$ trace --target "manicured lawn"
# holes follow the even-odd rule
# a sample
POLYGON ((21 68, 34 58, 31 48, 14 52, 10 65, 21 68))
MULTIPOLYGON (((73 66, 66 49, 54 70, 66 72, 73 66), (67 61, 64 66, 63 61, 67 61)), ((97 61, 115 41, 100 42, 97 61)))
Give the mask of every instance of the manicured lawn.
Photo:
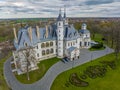
POLYGON ((10 54, 4 58, 0 60, 0 90, 10 90, 6 83, 6 82, 4 78, 3 71, 4 63, 11 54, 10 54))
POLYGON ((101 77, 98 77, 94 79, 92 79, 88 77, 88 78, 83 81, 85 81, 89 82, 89 86, 85 87, 77 87, 71 84, 70 83, 69 87, 67 87, 65 86, 66 82, 69 82, 69 77, 71 73, 78 73, 76 74, 80 77, 81 74, 82 76, 84 69, 85 71, 86 67, 95 65, 99 65, 103 64, 98 61, 110 61, 115 60, 115 58, 114 54, 111 54, 107 55, 103 57, 97 59, 91 62, 86 63, 82 65, 69 70, 64 72, 57 76, 57 77, 53 83, 51 89, 52 90, 119 90, 120 88, 120 84, 119 86, 120 82, 120 56, 117 62, 116 60, 116 65, 117 65, 116 69, 112 70, 114 69, 108 68, 106 73, 105 76, 100 78, 101 77))
POLYGON ((26 84, 30 84, 35 82, 41 79, 45 74, 50 67, 54 64, 60 60, 57 58, 53 58, 45 60, 41 61, 38 65, 39 67, 40 68, 34 71, 32 71, 28 74, 30 74, 30 79, 28 82, 26 74, 18 75, 16 75, 16 78, 21 82, 26 84))

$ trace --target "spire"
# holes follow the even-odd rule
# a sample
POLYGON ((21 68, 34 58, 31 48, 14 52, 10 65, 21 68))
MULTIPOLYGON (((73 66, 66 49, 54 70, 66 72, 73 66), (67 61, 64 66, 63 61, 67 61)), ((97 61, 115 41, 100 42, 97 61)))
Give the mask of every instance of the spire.
POLYGON ((66 6, 64 6, 64 18, 66 18, 66 6))
POLYGON ((62 21, 63 19, 61 13, 61 7, 59 11, 59 17, 58 15, 57 21, 62 21))

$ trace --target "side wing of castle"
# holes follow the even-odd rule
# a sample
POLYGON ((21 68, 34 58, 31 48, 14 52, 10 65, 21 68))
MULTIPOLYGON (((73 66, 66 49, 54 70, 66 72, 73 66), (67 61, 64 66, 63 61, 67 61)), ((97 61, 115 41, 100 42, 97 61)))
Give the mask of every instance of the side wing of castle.
POLYGON ((68 24, 68 19, 66 16, 66 11, 62 17, 61 11, 60 9, 59 15, 55 23, 50 25, 46 25, 45 27, 41 28, 38 26, 33 27, 29 26, 22 28, 18 31, 18 34, 16 34, 16 30, 15 28, 13 29, 15 38, 14 41, 14 45, 16 49, 17 50, 13 52, 14 62, 16 69, 18 73, 18 74, 22 74, 22 73, 26 72, 25 65, 26 67, 25 59, 20 50, 29 46, 33 47, 35 52, 35 57, 37 60, 36 64, 32 62, 30 63, 31 67, 31 70, 33 70, 37 69, 37 64, 39 61, 54 57, 62 58, 66 57, 70 60, 73 61, 71 60, 79 59, 80 55, 80 49, 83 48, 90 48, 91 46, 90 41, 91 43, 90 33, 88 29, 87 31, 87 26, 84 22, 82 25, 81 30, 76 30, 73 25, 68 24))

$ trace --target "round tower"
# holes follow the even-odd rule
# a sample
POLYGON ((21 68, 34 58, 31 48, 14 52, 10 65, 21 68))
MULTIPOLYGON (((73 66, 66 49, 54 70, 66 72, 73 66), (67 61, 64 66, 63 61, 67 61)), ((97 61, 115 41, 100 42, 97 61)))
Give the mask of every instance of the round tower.
POLYGON ((84 23, 83 23, 81 28, 82 30, 86 30, 87 29, 87 25, 84 23))
POLYGON ((58 51, 57 49, 58 55, 59 58, 63 58, 64 54, 63 53, 63 46, 64 32, 64 26, 63 22, 64 24, 63 19, 61 13, 61 8, 59 14, 59 15, 57 19, 57 47, 58 51))

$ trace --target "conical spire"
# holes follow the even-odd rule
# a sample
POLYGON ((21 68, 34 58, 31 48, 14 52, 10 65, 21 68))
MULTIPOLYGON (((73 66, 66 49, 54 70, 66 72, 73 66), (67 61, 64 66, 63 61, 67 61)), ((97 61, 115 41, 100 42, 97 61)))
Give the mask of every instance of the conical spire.
POLYGON ((66 18, 66 7, 64 5, 64 18, 66 18))
POLYGON ((59 11, 59 17, 58 15, 57 21, 62 21, 63 19, 61 13, 61 7, 59 11))

